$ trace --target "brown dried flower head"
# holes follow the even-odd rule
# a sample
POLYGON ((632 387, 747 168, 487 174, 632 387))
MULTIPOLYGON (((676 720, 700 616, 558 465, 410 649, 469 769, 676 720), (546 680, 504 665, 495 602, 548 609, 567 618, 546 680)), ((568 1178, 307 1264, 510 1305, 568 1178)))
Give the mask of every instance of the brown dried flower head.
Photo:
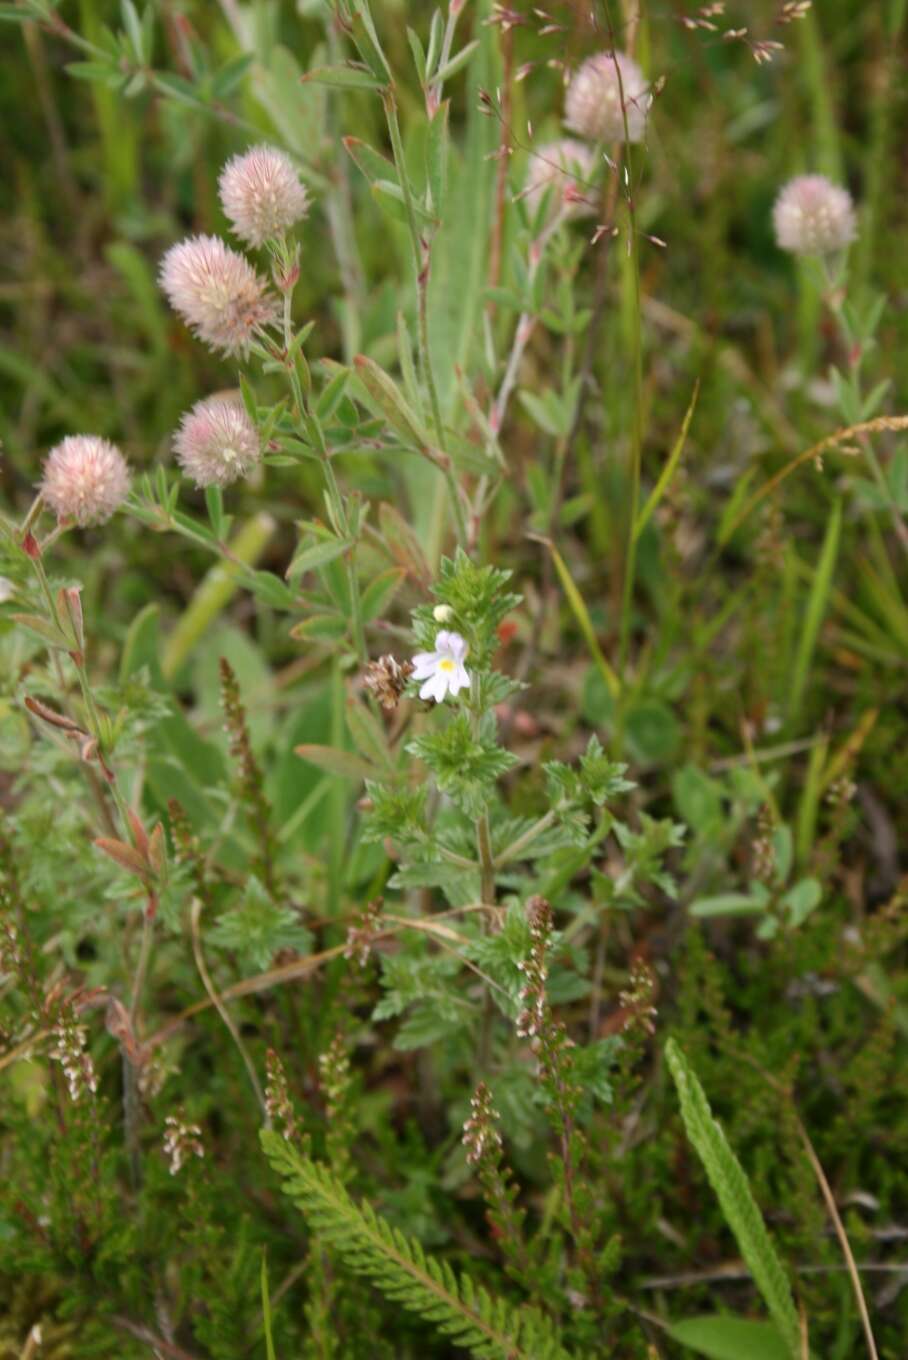
POLYGON ((362 676, 364 684, 386 711, 392 711, 396 709, 414 667, 410 661, 398 662, 392 655, 388 654, 368 663, 362 676))

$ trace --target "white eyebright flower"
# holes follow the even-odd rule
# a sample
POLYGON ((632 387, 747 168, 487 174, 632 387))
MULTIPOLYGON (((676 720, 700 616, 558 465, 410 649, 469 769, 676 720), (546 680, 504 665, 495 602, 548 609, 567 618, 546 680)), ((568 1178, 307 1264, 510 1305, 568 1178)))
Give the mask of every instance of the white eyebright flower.
POLYGON ((434 651, 416 654, 413 658, 413 679, 425 681, 419 690, 419 697, 441 703, 447 694, 455 695, 470 684, 470 676, 463 663, 467 650, 466 640, 454 631, 442 630, 436 634, 434 651))

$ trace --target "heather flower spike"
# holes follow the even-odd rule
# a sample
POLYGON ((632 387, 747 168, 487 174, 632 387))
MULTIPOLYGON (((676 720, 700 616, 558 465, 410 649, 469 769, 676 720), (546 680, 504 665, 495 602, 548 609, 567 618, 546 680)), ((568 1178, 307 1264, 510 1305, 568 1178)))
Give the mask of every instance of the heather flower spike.
POLYGON ((637 63, 629 55, 619 52, 606 51, 593 55, 582 64, 573 77, 567 91, 565 105, 565 125, 572 131, 592 141, 607 142, 641 142, 645 133, 647 117, 652 100, 649 85, 637 63))
POLYGON ((845 249, 856 237, 856 221, 853 201, 848 190, 835 184, 823 175, 815 174, 795 177, 784 186, 774 204, 773 219, 777 243, 781 249, 800 255, 826 255, 845 249))
POLYGON ((241 401, 233 398, 214 396, 199 401, 184 415, 174 438, 174 449, 177 460, 185 474, 199 487, 225 486, 248 474, 260 462, 261 444, 258 434, 241 401))
POLYGON ((584 192, 578 182, 591 179, 595 171, 594 153, 587 145, 573 138, 565 138, 540 146, 534 153, 530 162, 523 196, 534 211, 546 191, 550 190, 552 215, 561 208, 572 218, 594 211, 592 205, 585 201, 584 192))
POLYGON ((91 435, 68 436, 52 449, 45 462, 40 490, 44 499, 60 521, 71 520, 82 527, 101 524, 107 521, 121 505, 129 491, 129 473, 125 459, 117 447, 106 439, 91 435))
POLYGON ((283 152, 268 146, 258 146, 231 159, 222 170, 219 180, 219 190, 222 207, 237 236, 249 246, 260 247, 268 240, 281 237, 308 213, 309 197, 290 158, 283 152))
POLYGON ((161 285, 171 305, 200 340, 226 355, 244 354, 257 333, 277 319, 277 301, 268 291, 266 284, 245 258, 218 238, 202 235, 187 239, 168 250, 161 263, 159 276, 161 285))
POLYGON ((416 654, 413 659, 413 679, 424 681, 419 692, 419 697, 423 699, 433 698, 438 704, 442 702, 448 693, 454 696, 470 684, 470 676, 464 664, 467 648, 466 640, 460 634, 442 629, 435 637, 435 651, 416 654))

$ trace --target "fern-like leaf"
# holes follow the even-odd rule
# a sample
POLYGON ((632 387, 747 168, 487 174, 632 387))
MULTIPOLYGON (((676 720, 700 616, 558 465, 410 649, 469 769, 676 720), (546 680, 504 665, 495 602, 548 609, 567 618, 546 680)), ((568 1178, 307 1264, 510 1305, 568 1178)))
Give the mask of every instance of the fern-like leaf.
POLYGON ((746 1263, 782 1338, 793 1357, 801 1355, 799 1321, 786 1272, 778 1256, 744 1171, 713 1114, 698 1078, 676 1042, 671 1038, 665 1046, 666 1059, 677 1089, 686 1133, 702 1162, 718 1199, 724 1216, 734 1235, 746 1263))
POLYGON ((283 1178, 283 1190, 304 1215, 322 1243, 334 1251, 349 1269, 370 1279, 384 1295, 430 1322, 456 1345, 469 1351, 478 1360, 571 1360, 548 1321, 537 1312, 492 1296, 465 1275, 459 1276, 448 1263, 426 1255, 419 1243, 384 1221, 368 1203, 357 1204, 329 1168, 304 1157, 273 1131, 261 1132, 262 1146, 274 1170, 283 1178))

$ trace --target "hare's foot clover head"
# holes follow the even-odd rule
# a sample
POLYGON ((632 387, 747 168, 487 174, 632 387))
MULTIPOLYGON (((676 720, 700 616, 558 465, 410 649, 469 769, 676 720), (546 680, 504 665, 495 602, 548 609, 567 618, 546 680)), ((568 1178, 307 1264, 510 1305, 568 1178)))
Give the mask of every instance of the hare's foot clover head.
POLYGON ((470 685, 470 676, 464 664, 468 644, 461 635, 453 631, 441 630, 436 634, 434 651, 418 653, 413 658, 413 679, 424 681, 419 692, 420 698, 426 699, 431 698, 440 704, 448 693, 454 696, 470 685))

